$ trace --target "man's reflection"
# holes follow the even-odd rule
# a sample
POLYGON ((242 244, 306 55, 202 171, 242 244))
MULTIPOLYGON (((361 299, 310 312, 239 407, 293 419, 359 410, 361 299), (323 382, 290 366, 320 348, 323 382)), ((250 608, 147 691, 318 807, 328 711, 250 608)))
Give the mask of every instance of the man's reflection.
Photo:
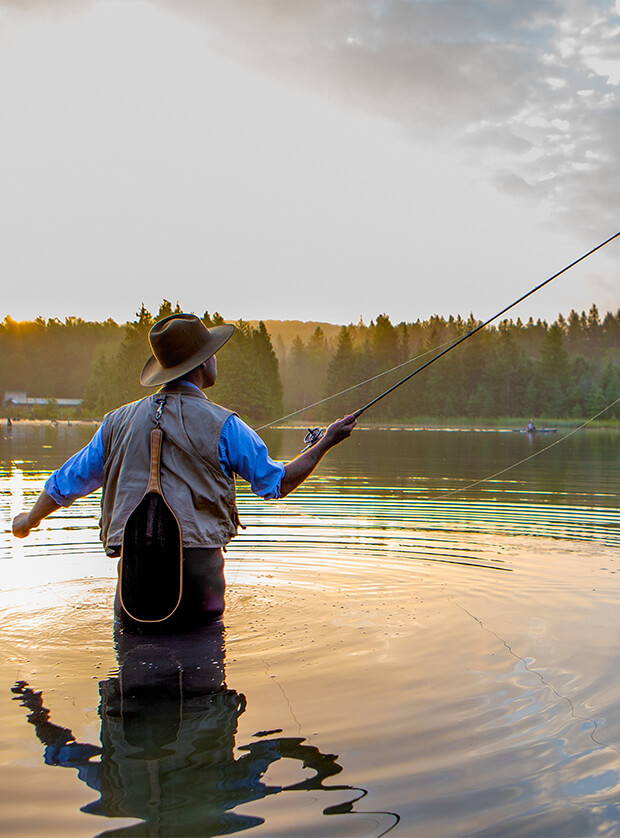
MULTIPOLYGON (((245 696, 225 686, 224 631, 221 624, 178 636, 142 636, 116 632, 119 674, 100 682, 101 747, 75 741, 72 731, 50 722, 50 711, 43 706, 43 697, 21 680, 12 690, 30 712, 28 718, 45 747, 44 758, 47 764, 76 768, 80 779, 99 793, 100 798, 84 807, 82 811, 103 816, 140 818, 143 823, 102 832, 101 836, 209 836, 234 833, 262 823, 263 819, 233 812, 239 805, 288 790, 351 790, 346 786, 322 786, 325 779, 341 772, 336 755, 323 754, 300 738, 272 737, 275 732, 256 734, 256 740, 240 748, 244 756, 234 758, 237 721, 246 708, 245 696), (299 761, 301 767, 313 770, 314 775, 290 786, 267 785, 262 779, 270 765, 283 757, 299 761)), ((326 809, 326 814, 342 814, 352 809, 349 802, 326 809)))

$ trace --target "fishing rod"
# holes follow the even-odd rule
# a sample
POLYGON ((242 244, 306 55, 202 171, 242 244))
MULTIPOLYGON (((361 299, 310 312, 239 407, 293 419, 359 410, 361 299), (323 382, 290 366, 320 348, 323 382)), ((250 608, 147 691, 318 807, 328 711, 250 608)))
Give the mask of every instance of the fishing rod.
MULTIPOLYGON (((539 284, 481 324, 461 337, 441 352, 362 407, 355 411, 351 416, 358 418, 367 410, 409 380, 485 327, 561 275, 612 241, 620 236, 620 230, 618 232, 596 246, 539 284)), ((324 430, 320 428, 311 428, 304 437, 305 450, 315 444, 324 435, 324 430)))

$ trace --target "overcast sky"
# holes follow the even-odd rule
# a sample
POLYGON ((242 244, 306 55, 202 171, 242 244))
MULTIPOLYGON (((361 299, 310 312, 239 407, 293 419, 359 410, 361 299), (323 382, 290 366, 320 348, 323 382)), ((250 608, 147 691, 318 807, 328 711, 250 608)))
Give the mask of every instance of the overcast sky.
MULTIPOLYGON (((130 320, 142 301, 153 311, 164 297, 198 313, 218 310, 228 319, 281 318, 349 322, 386 312, 395 321, 469 312, 485 319, 620 228, 620 0, 502 0, 75 0, 0 0, 0 317, 26 318, 76 315, 91 319, 130 320)), ((620 308, 620 238, 514 310, 513 316, 554 318, 596 303, 603 312, 620 308)))

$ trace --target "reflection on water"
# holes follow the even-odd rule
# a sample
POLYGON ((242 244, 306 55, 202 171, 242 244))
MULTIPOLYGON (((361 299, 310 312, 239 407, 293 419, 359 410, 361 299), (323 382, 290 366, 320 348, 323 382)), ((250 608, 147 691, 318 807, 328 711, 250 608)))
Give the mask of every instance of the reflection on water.
MULTIPOLYGON (((240 487, 243 532, 228 551, 226 632, 211 630, 201 637, 113 640, 112 606, 116 568, 98 546, 98 498, 88 498, 53 517, 27 542, 0 535, 0 632, 6 659, 0 666, 6 700, 0 702, 3 735, 0 786, 5 792, 1 818, 5 834, 36 835, 208 835, 250 829, 255 836, 409 836, 579 836, 620 834, 620 632, 620 512, 618 508, 620 434, 597 432, 574 436, 518 469, 456 495, 447 494, 517 462, 549 442, 511 433, 364 432, 331 453, 313 479, 288 499, 265 505, 240 487)), ((16 425, 10 440, 0 441, 0 503, 4 521, 38 493, 47 474, 91 434, 76 427, 28 431, 16 425)), ((290 459, 300 447, 300 431, 277 432, 281 457, 290 459)))
POLYGON ((263 818, 233 812, 240 805, 288 791, 347 792, 340 802, 325 808, 324 814, 352 813, 357 790, 345 785, 324 787, 324 782, 342 771, 335 754, 323 754, 315 747, 305 744, 302 737, 278 737, 279 730, 256 732, 253 741, 234 749, 238 718, 246 709, 246 697, 226 687, 224 630, 221 624, 188 634, 150 638, 117 633, 118 673, 99 682, 101 730, 100 745, 78 741, 71 730, 51 721, 51 711, 44 706, 42 694, 21 680, 12 689, 15 698, 30 711, 28 718, 44 748, 44 764, 75 769, 79 779, 99 794, 99 798, 82 807, 82 812, 112 818, 139 818, 139 824, 101 831, 100 836, 208 836, 234 833, 265 823, 263 818), (271 766, 287 759, 310 775, 284 785, 264 782, 271 766))

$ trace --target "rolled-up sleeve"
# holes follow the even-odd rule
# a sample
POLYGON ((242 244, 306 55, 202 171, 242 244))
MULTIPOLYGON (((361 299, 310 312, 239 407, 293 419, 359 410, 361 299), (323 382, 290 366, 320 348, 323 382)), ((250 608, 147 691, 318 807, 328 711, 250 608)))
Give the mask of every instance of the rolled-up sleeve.
POLYGON ((49 477, 45 484, 45 490, 58 505, 65 507, 69 506, 78 498, 87 495, 101 487, 103 482, 104 452, 102 425, 97 431, 87 446, 75 454, 62 466, 49 477))
POLYGON ((231 415, 224 425, 219 442, 219 458, 223 469, 228 474, 236 473, 249 483, 254 493, 266 499, 280 498, 280 485, 285 472, 285 465, 270 458, 266 445, 256 432, 235 415, 231 415))

